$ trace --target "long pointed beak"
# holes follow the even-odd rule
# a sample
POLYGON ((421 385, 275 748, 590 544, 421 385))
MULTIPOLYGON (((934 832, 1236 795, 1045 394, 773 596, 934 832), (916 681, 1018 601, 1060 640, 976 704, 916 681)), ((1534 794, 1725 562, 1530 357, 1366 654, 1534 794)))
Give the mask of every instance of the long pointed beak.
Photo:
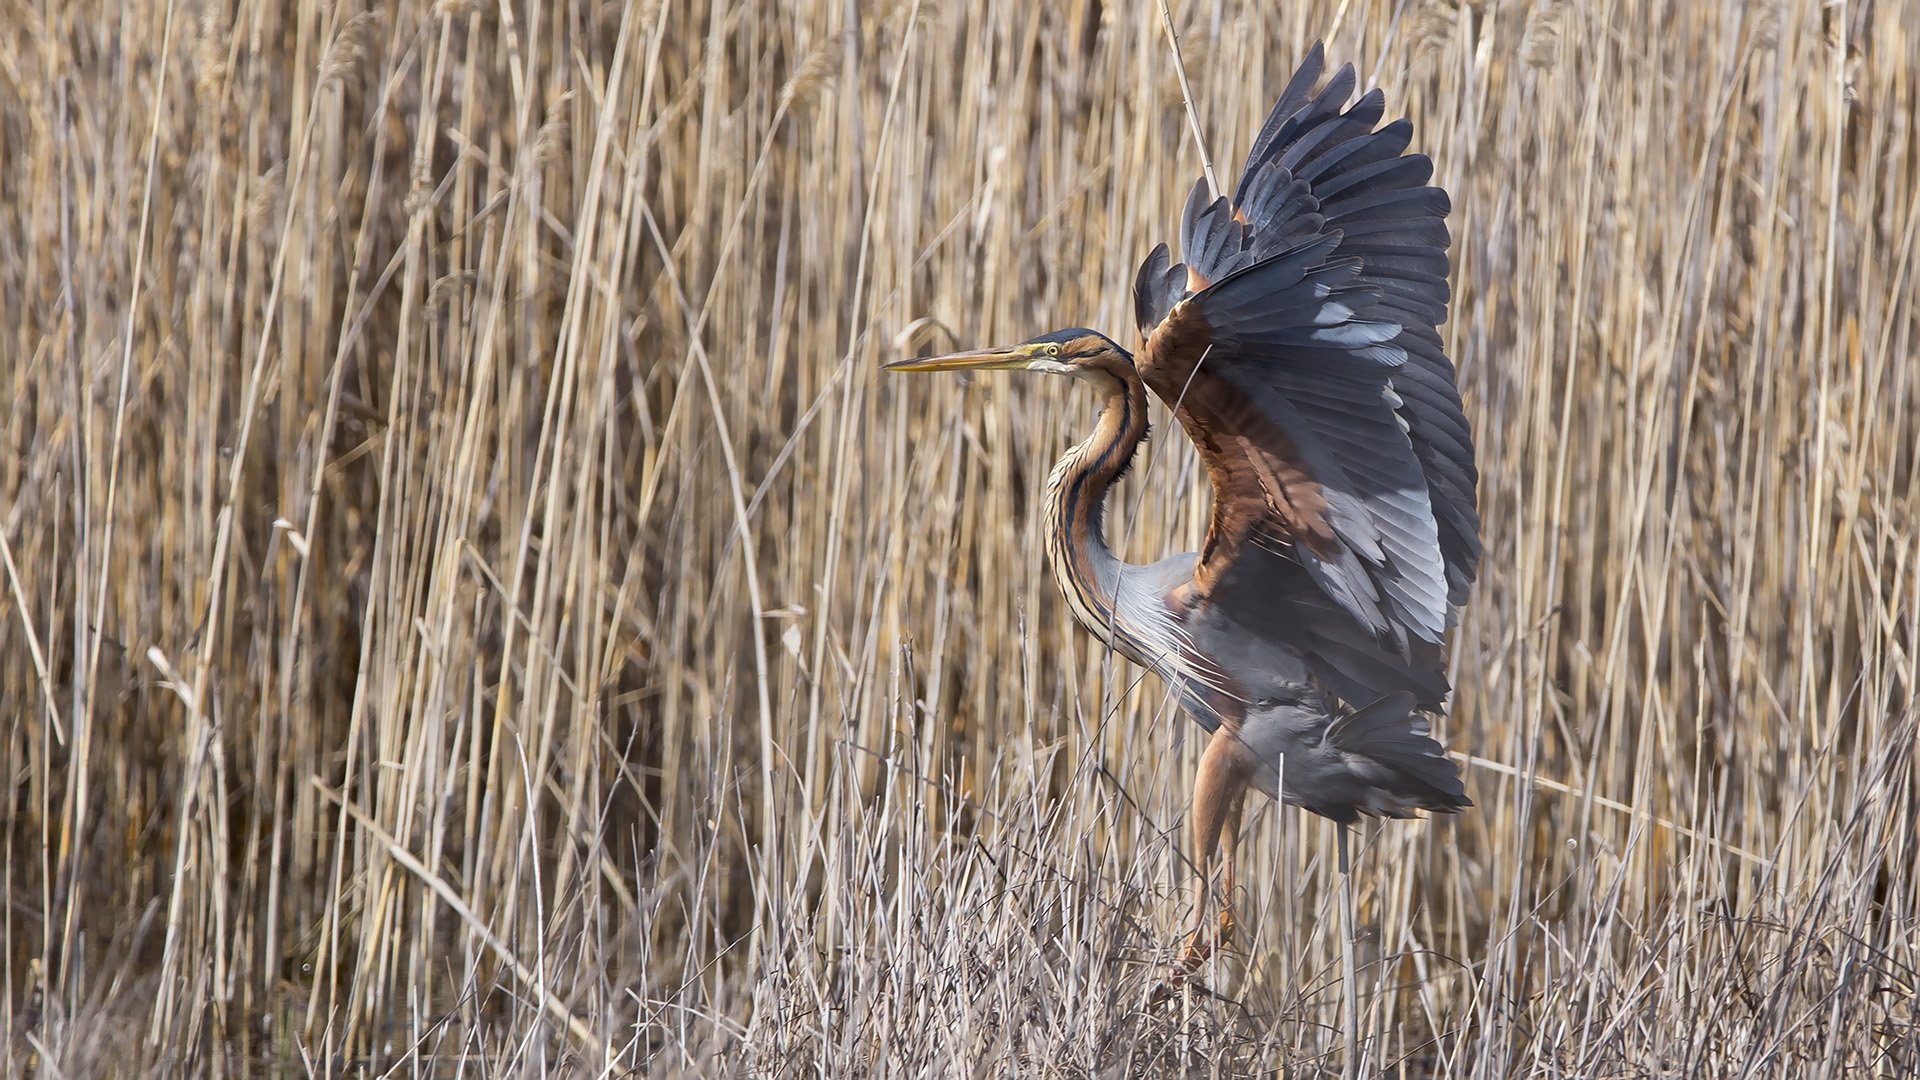
POLYGON ((966 370, 1027 369, 1035 359, 1032 349, 1026 345, 1007 348, 982 350, 898 361, 884 365, 883 371, 941 371, 966 370))

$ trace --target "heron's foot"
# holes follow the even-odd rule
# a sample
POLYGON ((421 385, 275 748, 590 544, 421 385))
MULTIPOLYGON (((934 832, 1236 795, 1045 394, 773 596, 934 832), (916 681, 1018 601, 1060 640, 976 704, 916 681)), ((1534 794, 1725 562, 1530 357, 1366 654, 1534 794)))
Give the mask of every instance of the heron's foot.
POLYGON ((1191 987, 1198 993, 1207 994, 1212 993, 1199 978, 1198 965, 1190 965, 1184 958, 1181 963, 1172 967, 1163 979, 1154 986, 1148 998, 1148 1007, 1157 1008, 1173 1000, 1191 987))
POLYGON ((1182 989, 1191 981, 1198 985, 1196 978, 1217 953, 1224 950, 1232 935, 1234 924, 1231 907, 1223 907, 1216 927, 1210 934, 1204 925, 1193 931, 1180 960, 1164 981, 1155 988, 1149 1003, 1160 1004, 1182 989))
POLYGON ((1164 978, 1155 985, 1148 998, 1149 1007, 1157 1008, 1171 1000, 1188 988, 1190 984, 1196 989, 1204 993, 1208 990, 1198 977, 1214 951, 1214 943, 1206 940, 1201 933, 1197 932, 1183 952, 1180 961, 1169 969, 1164 978))
POLYGON ((1231 939, 1235 925, 1231 907, 1223 905, 1215 931, 1210 936, 1204 926, 1194 929, 1180 963, 1180 968, 1188 973, 1195 973, 1208 962, 1216 952, 1224 949, 1231 939))

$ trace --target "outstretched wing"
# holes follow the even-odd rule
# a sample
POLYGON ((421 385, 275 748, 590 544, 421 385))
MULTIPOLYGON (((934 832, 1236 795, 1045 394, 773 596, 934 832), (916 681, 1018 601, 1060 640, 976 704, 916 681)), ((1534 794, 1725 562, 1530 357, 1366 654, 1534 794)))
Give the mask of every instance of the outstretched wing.
POLYGON ((1202 454, 1216 493, 1213 516, 1195 575, 1195 590, 1212 601, 1326 640, 1323 659, 1335 681, 1367 696, 1406 688, 1426 702, 1445 692, 1437 646, 1476 573, 1480 552, 1471 436, 1437 328, 1448 314, 1447 195, 1429 184, 1433 169, 1426 156, 1405 154, 1412 129, 1404 119, 1377 129, 1385 101, 1376 89, 1346 108, 1357 79, 1348 65, 1315 94, 1325 57, 1317 44, 1282 94, 1254 145, 1233 197, 1209 200, 1203 182, 1188 201, 1180 233, 1185 264, 1174 264, 1163 244, 1142 265, 1135 285, 1136 314, 1145 343, 1136 363, 1145 382, 1170 405, 1202 454), (1379 685, 1379 663, 1391 657, 1401 677, 1379 685))

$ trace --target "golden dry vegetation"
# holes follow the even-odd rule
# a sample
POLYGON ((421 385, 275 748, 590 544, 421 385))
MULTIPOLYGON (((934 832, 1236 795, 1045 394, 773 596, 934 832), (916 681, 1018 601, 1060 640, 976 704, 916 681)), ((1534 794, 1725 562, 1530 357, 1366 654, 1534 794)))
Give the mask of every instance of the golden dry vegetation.
MULTIPOLYGON (((1200 741, 1148 678, 1075 629, 1041 560, 1036 494, 1053 457, 1085 430, 1093 405, 1057 379, 883 377, 884 360, 1080 324, 1121 331, 1134 264, 1164 238, 1199 166, 1157 3, 603 2, 0 2, 0 703, 7 802, 4 952, 8 1076, 1316 1075, 1341 1057, 1331 828, 1262 801, 1245 836, 1241 936, 1194 993, 1153 1001, 1193 902, 1183 822, 1200 741)), ((1456 819, 1369 826, 1357 863, 1367 1064, 1397 1077, 1905 1077, 1920 1071, 1920 805, 1914 704, 1920 600, 1915 350, 1920 6, 1906 2, 1183 1, 1172 4, 1207 146, 1229 179, 1274 94, 1316 37, 1386 92, 1453 195, 1455 310, 1445 331, 1480 443, 1487 560, 1454 639, 1456 707, 1443 727, 1479 806, 1456 819)), ((1136 561, 1193 547, 1205 526, 1204 479, 1174 433, 1118 495, 1115 538, 1136 561)))

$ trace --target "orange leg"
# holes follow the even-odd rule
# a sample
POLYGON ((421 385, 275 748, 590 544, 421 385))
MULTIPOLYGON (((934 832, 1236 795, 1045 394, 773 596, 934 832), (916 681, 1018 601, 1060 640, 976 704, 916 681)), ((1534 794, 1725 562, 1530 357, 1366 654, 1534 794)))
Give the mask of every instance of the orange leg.
POLYGON ((1193 812, 1196 861, 1201 884, 1196 910, 1194 935, 1180 965, 1189 973, 1203 965, 1217 946, 1225 942, 1232 929, 1231 906, 1235 884, 1236 851, 1245 795, 1251 772, 1244 745, 1232 732, 1217 730, 1203 755, 1196 783, 1193 812), (1225 881, 1217 936, 1210 940, 1206 932, 1208 904, 1212 891, 1210 864, 1224 828, 1227 833, 1225 881))
POLYGON ((1222 946, 1227 943, 1234 928, 1233 906, 1237 898, 1237 849, 1241 832, 1247 781, 1242 775, 1227 808, 1224 826, 1224 871, 1217 939, 1222 946))

